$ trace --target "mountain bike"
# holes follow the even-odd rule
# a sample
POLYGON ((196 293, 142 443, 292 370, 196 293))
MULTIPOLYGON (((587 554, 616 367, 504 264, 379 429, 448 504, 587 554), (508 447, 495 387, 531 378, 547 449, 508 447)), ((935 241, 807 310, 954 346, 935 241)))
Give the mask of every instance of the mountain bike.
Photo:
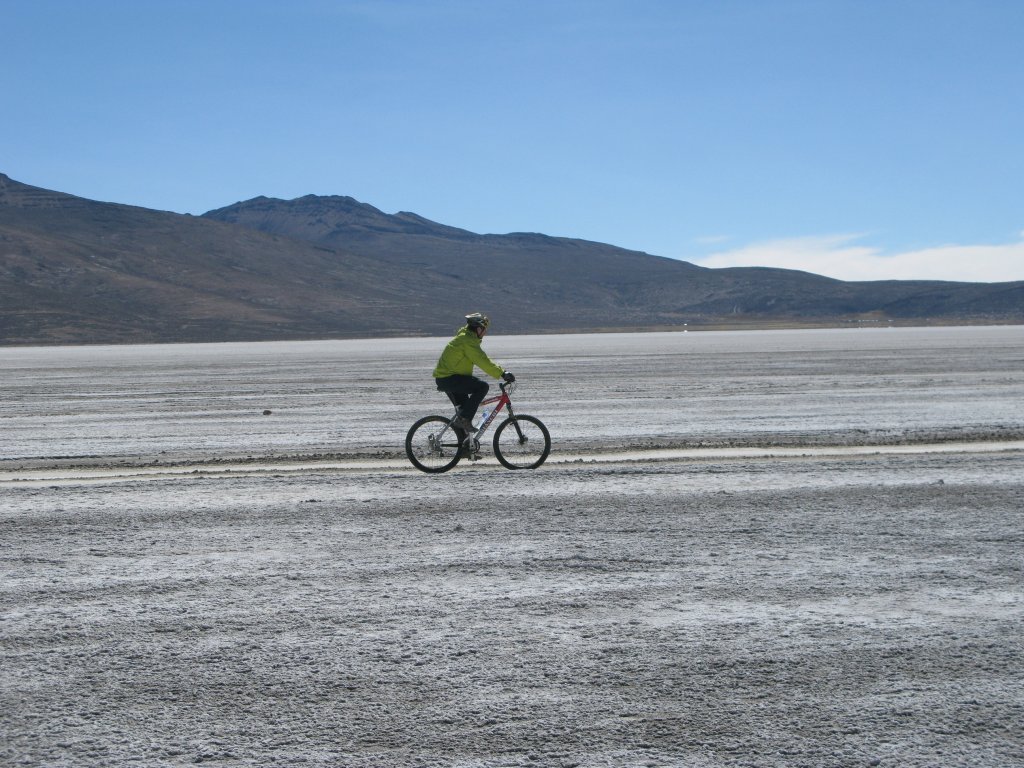
POLYGON ((516 384, 501 382, 499 395, 486 399, 481 403, 482 415, 480 424, 476 433, 469 433, 453 424, 459 412, 450 417, 435 415, 423 417, 414 423, 407 433, 405 447, 408 458, 415 467, 426 473, 440 473, 450 470, 464 457, 474 461, 480 459, 480 439, 504 409, 508 409, 508 416, 495 430, 492 444, 494 453, 499 462, 508 469, 533 469, 539 467, 549 455, 551 444, 549 432, 543 423, 535 417, 527 415, 515 415, 509 395, 515 390, 516 384))

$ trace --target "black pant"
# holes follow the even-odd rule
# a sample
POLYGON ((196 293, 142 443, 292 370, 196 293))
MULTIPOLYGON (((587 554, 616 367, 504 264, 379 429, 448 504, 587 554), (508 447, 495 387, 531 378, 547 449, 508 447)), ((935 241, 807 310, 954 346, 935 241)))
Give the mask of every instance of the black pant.
POLYGON ((454 375, 435 379, 437 389, 446 393, 458 410, 460 415, 467 419, 472 419, 489 389, 489 385, 478 378, 470 375, 454 375))

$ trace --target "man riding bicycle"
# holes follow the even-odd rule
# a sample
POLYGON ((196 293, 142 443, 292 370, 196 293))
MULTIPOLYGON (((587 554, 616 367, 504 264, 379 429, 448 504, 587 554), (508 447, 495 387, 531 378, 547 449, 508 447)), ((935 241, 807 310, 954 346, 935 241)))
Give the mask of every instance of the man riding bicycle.
POLYGON ((458 416, 453 425, 468 432, 476 431, 472 424, 472 420, 480 404, 489 390, 489 385, 473 375, 474 365, 495 378, 510 382, 515 380, 515 376, 492 361, 480 345, 489 325, 489 318, 481 313, 465 315, 466 324, 445 347, 433 372, 437 389, 446 393, 456 407, 458 416))

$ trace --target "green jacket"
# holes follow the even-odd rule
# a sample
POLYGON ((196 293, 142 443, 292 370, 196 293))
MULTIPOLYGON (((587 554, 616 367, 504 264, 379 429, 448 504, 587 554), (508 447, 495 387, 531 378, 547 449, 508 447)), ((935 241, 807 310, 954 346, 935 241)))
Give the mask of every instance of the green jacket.
POLYGON ((473 375, 474 365, 495 378, 501 378, 505 371, 491 360, 481 347, 481 339, 477 337, 476 333, 467 327, 463 327, 445 347, 433 372, 433 378, 442 378, 453 375, 473 375))

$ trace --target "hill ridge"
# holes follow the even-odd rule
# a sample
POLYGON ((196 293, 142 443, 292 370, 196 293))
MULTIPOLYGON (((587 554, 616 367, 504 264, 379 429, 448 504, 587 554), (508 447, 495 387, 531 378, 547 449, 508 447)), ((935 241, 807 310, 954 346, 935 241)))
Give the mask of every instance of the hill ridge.
POLYGON ((0 173, 0 344, 108 343, 293 339, 448 333, 465 312, 483 308, 498 320, 503 333, 514 333, 856 323, 1024 322, 1024 282, 988 284, 931 281, 851 283, 803 272, 765 268, 714 269, 605 244, 538 233, 480 234, 436 222, 408 211, 390 215, 352 197, 307 195, 290 201, 260 196, 195 216, 98 201, 26 185, 0 173))

